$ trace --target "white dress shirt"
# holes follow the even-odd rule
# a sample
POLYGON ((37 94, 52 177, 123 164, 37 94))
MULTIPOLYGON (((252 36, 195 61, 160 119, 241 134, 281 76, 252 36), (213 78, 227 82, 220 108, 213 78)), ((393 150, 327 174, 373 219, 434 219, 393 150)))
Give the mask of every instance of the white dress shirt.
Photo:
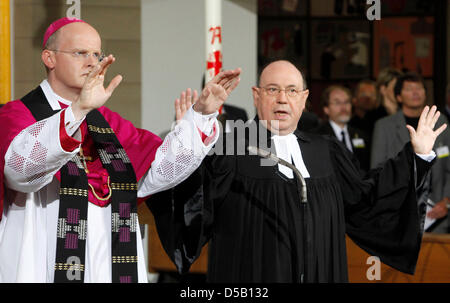
POLYGON ((342 133, 343 132, 344 133, 346 137, 345 144, 348 149, 352 152, 353 152, 353 148, 351 143, 351 139, 349 134, 347 124, 343 127, 345 128, 341 128, 338 124, 331 120, 329 120, 329 122, 336 136, 339 141, 343 142, 342 133))

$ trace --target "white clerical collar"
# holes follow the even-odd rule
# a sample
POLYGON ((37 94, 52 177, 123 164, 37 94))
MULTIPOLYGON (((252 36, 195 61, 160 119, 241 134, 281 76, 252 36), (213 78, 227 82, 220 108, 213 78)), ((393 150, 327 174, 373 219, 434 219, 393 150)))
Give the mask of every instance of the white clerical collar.
MULTIPOLYGON (((292 164, 292 159, 295 166, 300 172, 303 178, 309 178, 310 176, 308 171, 304 163, 301 152, 300 147, 298 143, 297 138, 293 133, 283 136, 273 135, 272 139, 274 142, 276 153, 278 157, 292 164)), ((292 170, 284 165, 278 164, 278 168, 280 172, 284 174, 287 178, 293 179, 294 175, 292 170)))
POLYGON ((66 105, 70 106, 72 102, 68 100, 63 98, 55 93, 51 87, 47 79, 46 79, 42 81, 40 85, 44 93, 44 94, 48 101, 52 109, 53 110, 57 110, 61 109, 61 106, 59 102, 60 102, 66 105))

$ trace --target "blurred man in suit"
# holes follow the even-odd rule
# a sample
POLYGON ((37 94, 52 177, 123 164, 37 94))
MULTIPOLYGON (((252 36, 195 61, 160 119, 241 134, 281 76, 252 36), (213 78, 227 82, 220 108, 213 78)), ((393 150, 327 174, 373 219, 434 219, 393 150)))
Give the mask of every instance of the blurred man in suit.
POLYGON ((321 124, 317 131, 318 133, 331 135, 334 136, 344 144, 357 158, 362 169, 367 171, 369 169, 370 151, 369 141, 367 135, 361 130, 353 127, 348 124, 351 117, 352 108, 351 101, 352 97, 349 89, 340 85, 331 85, 323 92, 322 99, 322 104, 324 112, 327 116, 328 120, 321 124))

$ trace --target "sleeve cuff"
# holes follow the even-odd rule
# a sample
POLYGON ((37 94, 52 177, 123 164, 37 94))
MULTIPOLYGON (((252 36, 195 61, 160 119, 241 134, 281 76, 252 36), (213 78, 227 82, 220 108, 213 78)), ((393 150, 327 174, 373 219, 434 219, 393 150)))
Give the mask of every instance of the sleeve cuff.
POLYGON ((72 108, 71 106, 70 106, 66 108, 65 119, 65 126, 67 134, 70 136, 76 137, 79 140, 81 140, 81 134, 79 134, 78 130, 81 124, 85 119, 85 117, 82 119, 78 121, 77 122, 73 113, 72 108))
POLYGON ((61 146, 64 151, 68 152, 72 152, 77 148, 80 146, 81 142, 72 137, 67 133, 65 120, 65 116, 66 110, 62 110, 60 115, 60 130, 59 130, 61 146))
POLYGON ((201 132, 207 136, 211 136, 212 133, 215 132, 214 126, 216 119, 218 115, 218 111, 208 115, 203 115, 193 110, 193 106, 192 105, 188 111, 192 111, 192 114, 194 122, 197 127, 201 132))
POLYGON ((423 160, 429 162, 430 162, 435 159, 436 155, 436 154, 433 150, 428 154, 417 154, 416 152, 416 156, 417 156, 423 160))
POLYGON ((201 137, 202 141, 205 146, 207 146, 212 142, 214 141, 216 135, 217 129, 215 123, 213 126, 213 132, 212 134, 208 136, 205 134, 198 128, 199 133, 201 137))

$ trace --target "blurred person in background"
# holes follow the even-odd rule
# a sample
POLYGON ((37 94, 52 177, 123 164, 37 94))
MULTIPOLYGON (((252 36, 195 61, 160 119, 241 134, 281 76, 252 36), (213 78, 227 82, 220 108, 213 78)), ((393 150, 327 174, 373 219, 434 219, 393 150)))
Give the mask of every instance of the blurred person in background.
MULTIPOLYGON (((394 157, 410 139, 407 127, 417 128, 419 124, 420 115, 426 104, 426 92, 424 82, 422 77, 415 73, 406 73, 398 78, 394 90, 396 99, 400 103, 401 109, 396 114, 380 119, 375 125, 373 136, 371 156, 371 167, 374 168, 390 158, 394 157)), ((434 150, 437 156, 427 180, 431 189, 428 201, 427 214, 425 224, 425 230, 440 233, 444 233, 448 232, 448 208, 450 193, 450 159, 449 155, 450 137, 450 132, 447 128, 436 140, 434 150)), ((447 122, 445 115, 440 115, 435 127, 439 127, 447 122)))

